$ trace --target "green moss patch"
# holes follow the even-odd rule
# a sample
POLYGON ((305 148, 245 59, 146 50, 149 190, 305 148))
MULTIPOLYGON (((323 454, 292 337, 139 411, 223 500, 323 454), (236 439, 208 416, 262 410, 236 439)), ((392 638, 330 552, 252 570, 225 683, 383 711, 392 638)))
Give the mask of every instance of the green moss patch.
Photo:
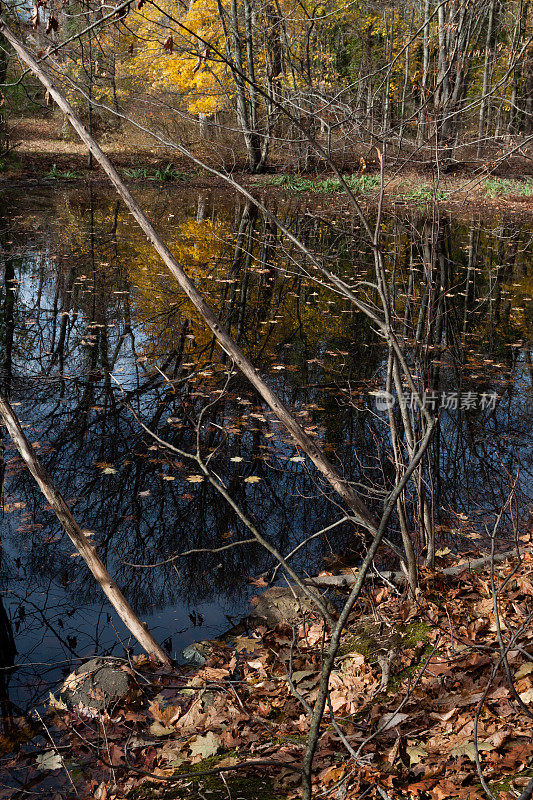
POLYGON ((127 797, 133 800, 170 800, 176 799, 199 800, 206 797, 210 800, 228 800, 228 787, 233 800, 284 800, 283 796, 275 790, 273 780, 268 777, 246 774, 246 769, 224 772, 225 783, 218 774, 208 775, 199 774, 214 768, 225 758, 238 756, 237 751, 226 752, 211 756, 195 764, 183 764, 174 774, 178 776, 182 774, 199 773, 197 778, 192 777, 184 778, 182 784, 145 784, 132 790, 127 797))
POLYGON ((154 786, 144 785, 133 790, 128 796, 132 800, 202 800, 207 797, 211 800, 228 800, 228 787, 233 800, 285 800, 284 796, 274 789, 273 782, 267 778, 260 778, 256 776, 236 775, 226 773, 226 786, 222 780, 215 776, 206 776, 201 780, 196 781, 190 779, 186 785, 165 787, 160 785, 154 786))
POLYGON ((366 618, 359 621, 350 632, 342 639, 339 651, 339 656, 345 656, 351 653, 357 653, 363 655, 371 663, 377 661, 377 653, 396 648, 410 649, 428 641, 429 627, 421 622, 417 622, 390 628, 382 625, 373 618, 366 618))

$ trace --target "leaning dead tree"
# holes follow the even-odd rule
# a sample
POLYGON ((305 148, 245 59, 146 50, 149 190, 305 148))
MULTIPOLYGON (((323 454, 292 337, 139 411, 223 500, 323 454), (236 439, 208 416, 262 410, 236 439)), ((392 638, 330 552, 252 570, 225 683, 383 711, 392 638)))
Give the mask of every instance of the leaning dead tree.
POLYGON ((0 418, 6 427, 14 445, 58 519, 60 523, 122 621, 146 652, 165 664, 170 665, 170 659, 135 613, 104 565, 91 541, 75 520, 64 499, 34 453, 33 449, 24 433, 20 423, 7 400, 0 393, 0 418))

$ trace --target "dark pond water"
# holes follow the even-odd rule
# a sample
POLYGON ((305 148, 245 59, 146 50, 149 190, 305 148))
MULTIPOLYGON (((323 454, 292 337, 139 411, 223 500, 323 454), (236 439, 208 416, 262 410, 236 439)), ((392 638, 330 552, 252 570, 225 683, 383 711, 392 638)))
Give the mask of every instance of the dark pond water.
MULTIPOLYGON (((202 427, 201 446, 243 510, 283 553, 342 514, 239 374, 228 375, 230 365, 124 209, 110 194, 85 188, 50 191, 35 188, 35 193, 2 191, 0 215, 0 379, 33 444, 82 526, 93 531, 98 551, 140 615, 174 655, 191 641, 214 636, 245 612, 254 589, 248 581, 273 565, 255 545, 183 557, 154 570, 129 566, 162 562, 185 550, 217 547, 247 536, 241 523, 207 483, 193 480, 199 470, 185 458, 173 457, 144 431, 139 422, 184 451, 194 452, 197 415, 212 400, 202 427)), ((442 217, 429 223, 419 210, 385 219, 383 245, 398 315, 433 389, 459 393, 459 402, 442 412, 440 428, 430 451, 428 467, 432 512, 443 542, 454 549, 477 540, 516 482, 516 512, 524 512, 531 481, 531 351, 533 226, 526 222, 442 217), (428 291, 438 293, 437 311, 427 317, 428 291), (468 393, 477 400, 472 407, 460 400, 468 393)), ((384 359, 382 345, 364 318, 333 292, 301 274, 299 254, 278 237, 270 222, 237 199, 222 194, 150 189, 138 193, 158 229, 233 335, 351 481, 379 484, 387 470, 383 420, 372 393, 383 385, 384 359)), ((133 642, 102 598, 10 444, 4 437, 0 632, 4 669, 3 689, 20 708, 36 705, 77 660, 97 652, 123 653, 133 642)), ((355 218, 322 210, 312 215, 294 202, 275 208, 289 228, 349 282, 371 276, 371 255, 355 218)), ((342 525, 300 551, 298 565, 311 574, 321 567, 324 556, 350 548, 350 529, 342 525)))

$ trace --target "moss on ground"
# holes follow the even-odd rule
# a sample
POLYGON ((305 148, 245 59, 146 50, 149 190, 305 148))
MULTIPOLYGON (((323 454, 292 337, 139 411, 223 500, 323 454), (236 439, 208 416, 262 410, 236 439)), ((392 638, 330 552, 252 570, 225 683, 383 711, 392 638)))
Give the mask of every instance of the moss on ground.
MULTIPOLYGON (((533 776, 533 767, 516 774, 506 776, 506 777, 488 784, 489 788, 493 793, 507 791, 507 792, 516 791, 516 787, 513 782, 518 778, 529 779, 533 776)), ((480 784, 480 789, 482 788, 480 784)))
POLYGON ((351 653, 357 653, 363 655, 370 663, 377 662, 377 653, 386 650, 391 650, 395 648, 410 649, 428 641, 429 628, 425 623, 418 622, 382 629, 381 625, 372 618, 368 618, 359 621, 351 632, 342 639, 339 651, 339 656, 345 656, 351 653))
MULTIPOLYGON (((241 771, 229 771, 225 773, 225 783, 218 774, 210 775, 199 775, 196 779, 192 777, 185 779, 181 785, 145 784, 135 788, 127 795, 130 800, 200 800, 207 798, 211 800, 228 800, 228 788, 233 800, 284 800, 284 796, 274 789, 274 783, 270 778, 246 774, 245 769, 241 771)), ((211 756, 195 764, 184 764, 174 773, 177 777, 181 773, 200 773, 214 768, 221 760, 237 755, 236 751, 227 752, 211 756)))
POLYGON ((274 789, 271 779, 240 775, 236 776, 226 773, 226 784, 219 778, 210 779, 209 785, 205 778, 197 781, 189 781, 186 785, 169 787, 153 786, 144 785, 131 791, 128 796, 132 800, 206 800, 228 800, 228 790, 233 800, 285 800, 284 796, 274 789))

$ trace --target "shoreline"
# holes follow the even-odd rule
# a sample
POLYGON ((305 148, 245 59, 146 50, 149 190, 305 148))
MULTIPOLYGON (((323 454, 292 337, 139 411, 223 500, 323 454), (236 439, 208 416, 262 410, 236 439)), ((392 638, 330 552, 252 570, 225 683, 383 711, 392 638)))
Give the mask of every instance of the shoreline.
MULTIPOLYGON (((396 212, 407 211, 423 212, 436 207, 442 212, 475 214, 490 216, 501 214, 511 214, 513 218, 529 218, 533 216, 533 183, 520 182, 523 187, 531 188, 531 194, 521 194, 509 186, 509 191, 498 196, 488 194, 485 187, 486 178, 449 177, 442 180, 438 188, 433 186, 426 176, 411 173, 390 178, 385 177, 384 209, 396 212)), ((289 175, 287 179, 308 184, 309 188, 302 189, 276 185, 273 179, 279 178, 279 174, 257 175, 236 171, 229 176, 244 188, 265 200, 272 199, 304 202, 310 211, 331 213, 353 207, 343 189, 323 190, 322 186, 332 181, 333 175, 326 173, 310 176, 289 175), (327 208, 322 207, 327 200, 327 208)), ((57 176, 51 177, 23 168, 11 169, 0 175, 0 191, 18 190, 38 186, 44 190, 86 187, 102 189, 112 188, 107 178, 98 170, 85 169, 74 177, 57 176)), ((128 185, 132 187, 167 189, 178 192, 217 191, 223 190, 238 194, 238 190, 217 176, 199 175, 194 172, 183 172, 183 177, 177 180, 158 180, 151 176, 135 178, 126 174, 130 168, 119 163, 118 167, 128 185)), ((373 190, 354 193, 362 208, 371 212, 378 203, 378 192, 373 190)))

